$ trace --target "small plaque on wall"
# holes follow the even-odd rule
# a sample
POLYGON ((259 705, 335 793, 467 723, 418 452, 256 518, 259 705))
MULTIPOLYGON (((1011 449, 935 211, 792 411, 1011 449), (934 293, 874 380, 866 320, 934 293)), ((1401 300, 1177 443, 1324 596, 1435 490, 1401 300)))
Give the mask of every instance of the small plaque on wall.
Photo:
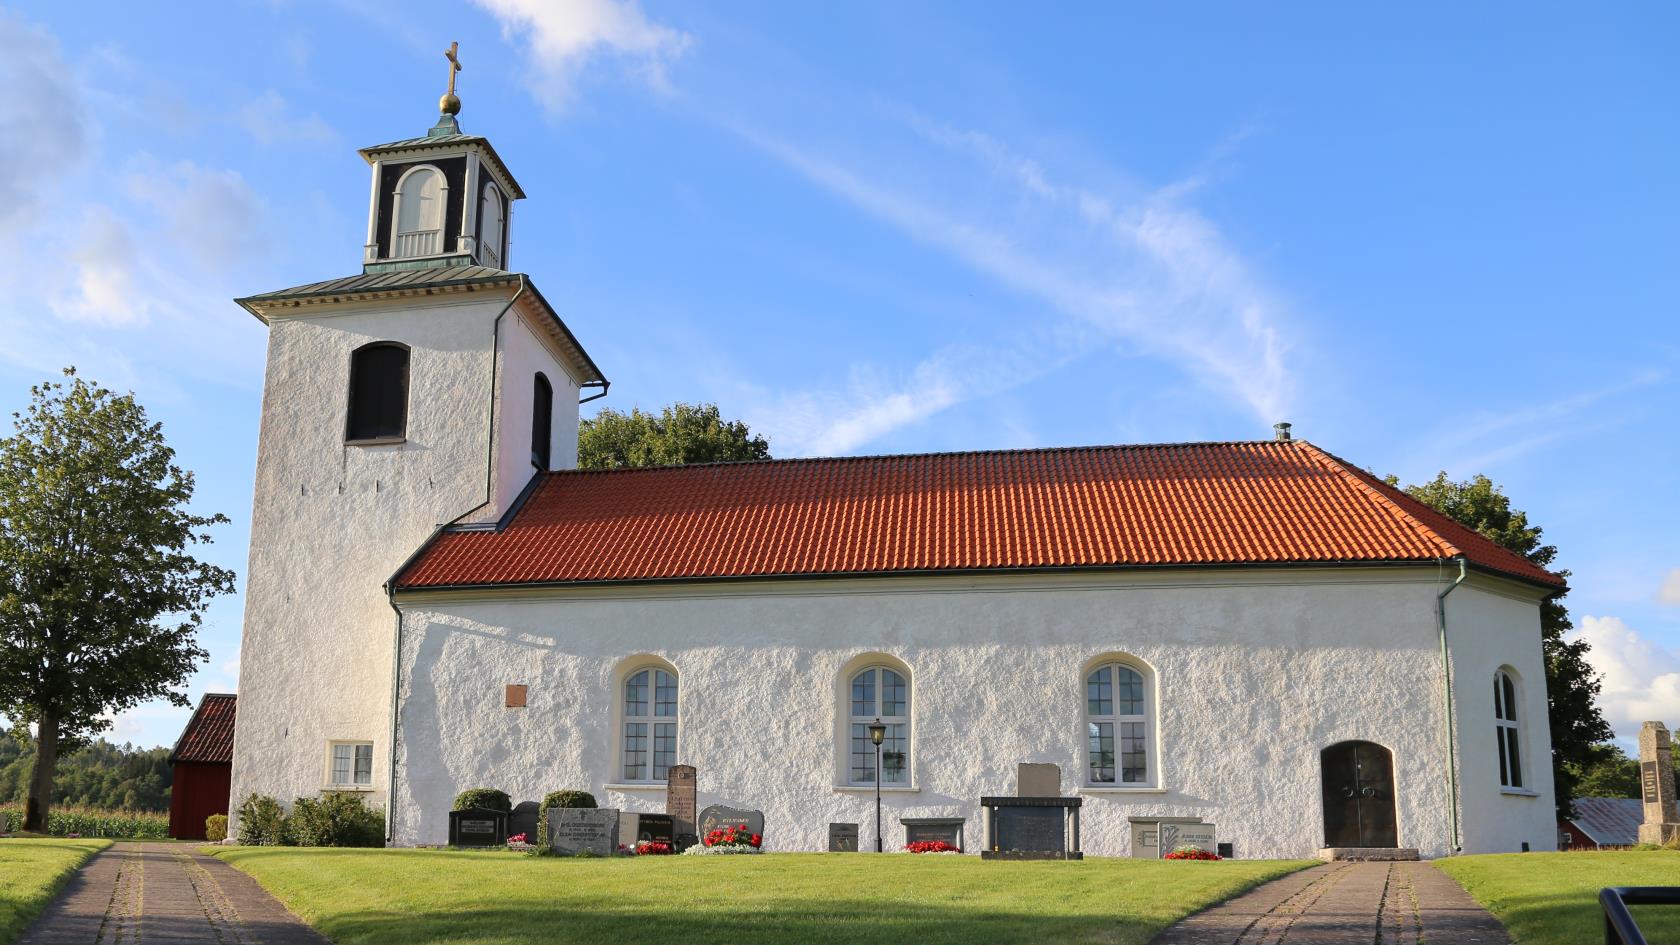
POLYGON ((510 684, 505 687, 505 705, 510 708, 527 706, 527 684, 510 684))

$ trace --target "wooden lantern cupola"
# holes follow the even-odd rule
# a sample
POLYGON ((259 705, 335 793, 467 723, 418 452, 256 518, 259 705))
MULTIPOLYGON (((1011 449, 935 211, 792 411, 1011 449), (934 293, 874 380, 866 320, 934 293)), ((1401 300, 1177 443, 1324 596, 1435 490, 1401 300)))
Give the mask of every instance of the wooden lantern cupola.
POLYGON ((446 54, 450 64, 449 89, 440 100, 440 119, 424 136, 360 149, 359 153, 372 168, 372 192, 364 264, 364 272, 459 266, 477 266, 507 270, 512 201, 526 196, 486 138, 463 133, 458 122, 461 101, 455 94, 455 73, 460 70, 455 43, 446 54))

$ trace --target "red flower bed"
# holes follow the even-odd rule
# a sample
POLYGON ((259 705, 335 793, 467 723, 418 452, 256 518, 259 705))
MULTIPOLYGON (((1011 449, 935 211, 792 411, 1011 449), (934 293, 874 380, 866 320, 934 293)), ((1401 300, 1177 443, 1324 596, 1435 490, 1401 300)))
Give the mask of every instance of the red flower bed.
POLYGON ((706 847, 729 846, 749 846, 755 849, 761 847, 761 835, 754 833, 749 833, 746 824, 717 829, 710 832, 703 839, 703 843, 706 847))
POLYGON ((644 841, 638 843, 633 850, 636 855, 674 855, 676 851, 670 843, 659 841, 644 841))
POLYGON ((928 853, 961 853, 960 848, 942 840, 933 840, 929 841, 919 841, 910 843, 905 846, 906 851, 917 854, 928 853))
POLYGON ((1213 861, 1222 860, 1220 856, 1212 852, 1193 847, 1185 846, 1164 855, 1163 859, 1176 860, 1192 860, 1213 861))

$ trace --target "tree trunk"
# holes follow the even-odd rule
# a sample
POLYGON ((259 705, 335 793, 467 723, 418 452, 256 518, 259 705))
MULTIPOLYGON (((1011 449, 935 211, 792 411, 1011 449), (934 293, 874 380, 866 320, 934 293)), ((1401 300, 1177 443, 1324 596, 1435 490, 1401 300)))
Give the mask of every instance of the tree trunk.
POLYGON ((55 713, 43 712, 37 724, 36 757, 31 776, 26 806, 24 830, 46 834, 59 746, 59 724, 55 713))

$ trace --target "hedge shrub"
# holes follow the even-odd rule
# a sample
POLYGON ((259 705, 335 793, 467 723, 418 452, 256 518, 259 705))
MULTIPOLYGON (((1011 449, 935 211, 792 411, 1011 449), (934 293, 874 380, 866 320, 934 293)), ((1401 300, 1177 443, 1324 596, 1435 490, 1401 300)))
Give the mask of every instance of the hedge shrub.
POLYGON ((219 842, 227 838, 228 817, 224 814, 214 814, 207 817, 205 823, 206 841, 214 843, 219 842))
POLYGON ((489 788, 474 788, 462 792, 455 798, 452 810, 457 811, 472 808, 479 808, 499 811, 505 813, 511 813, 513 805, 508 794, 501 790, 489 788))
POLYGON ((352 792, 324 792, 317 798, 299 798, 295 800, 288 822, 288 839, 295 845, 321 847, 382 847, 384 843, 384 826, 382 810, 367 807, 359 794, 352 792))
POLYGON ((548 825, 547 811, 551 808, 584 809, 594 809, 598 807, 597 801, 589 792, 578 790, 560 790, 545 795, 538 809, 538 835, 537 842, 540 847, 548 847, 548 825))
POLYGON ((239 806, 237 838, 239 843, 246 845, 271 846, 286 845, 290 842, 287 827, 285 810, 274 798, 253 793, 239 806))

